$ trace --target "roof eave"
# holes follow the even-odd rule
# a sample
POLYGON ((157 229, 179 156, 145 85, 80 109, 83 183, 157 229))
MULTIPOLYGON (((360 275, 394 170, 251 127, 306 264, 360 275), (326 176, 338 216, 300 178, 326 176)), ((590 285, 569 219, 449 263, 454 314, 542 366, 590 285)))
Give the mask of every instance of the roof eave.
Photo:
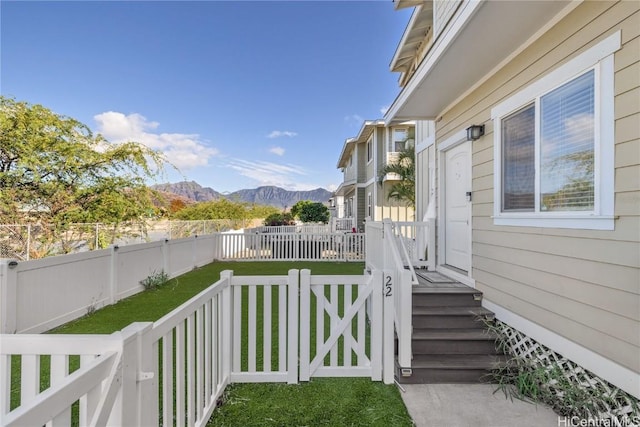
POLYGON ((549 2, 522 0, 517 2, 465 2, 454 16, 447 29, 432 46, 416 71, 385 114, 385 122, 388 126, 393 121, 416 119, 416 120, 432 120, 437 118, 451 105, 479 82, 497 70, 507 59, 537 38, 555 20, 577 5, 569 0, 549 2), (490 47, 486 49, 478 49, 477 34, 482 34, 483 46, 490 47))

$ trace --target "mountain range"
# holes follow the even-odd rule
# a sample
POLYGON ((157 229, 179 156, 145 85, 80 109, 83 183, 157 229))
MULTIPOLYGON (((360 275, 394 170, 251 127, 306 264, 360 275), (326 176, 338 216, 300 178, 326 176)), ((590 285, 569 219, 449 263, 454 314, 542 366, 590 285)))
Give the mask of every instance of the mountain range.
POLYGON ((203 187, 195 181, 181 181, 183 182, 161 184, 155 185, 151 188, 162 192, 174 194, 182 198, 197 202, 202 201, 216 200, 223 198, 234 201, 274 206, 282 209, 293 206, 297 202, 303 200, 310 200, 316 202, 326 203, 332 195, 331 191, 321 188, 308 191, 290 191, 274 186, 263 186, 253 189, 244 189, 229 193, 223 194, 209 187, 203 187))

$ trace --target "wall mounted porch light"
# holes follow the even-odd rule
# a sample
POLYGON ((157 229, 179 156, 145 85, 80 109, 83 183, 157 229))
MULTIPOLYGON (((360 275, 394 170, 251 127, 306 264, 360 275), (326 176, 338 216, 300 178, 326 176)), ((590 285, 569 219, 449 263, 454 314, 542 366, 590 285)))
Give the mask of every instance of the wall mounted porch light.
POLYGON ((470 141, 475 141, 477 140, 484 135, 485 131, 485 126, 483 125, 472 125, 466 129, 467 135, 467 140, 470 141))

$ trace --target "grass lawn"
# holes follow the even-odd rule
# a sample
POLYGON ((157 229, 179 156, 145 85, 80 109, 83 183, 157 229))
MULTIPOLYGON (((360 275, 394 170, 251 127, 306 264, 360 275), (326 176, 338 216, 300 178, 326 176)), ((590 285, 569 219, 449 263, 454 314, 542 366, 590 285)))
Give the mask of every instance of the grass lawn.
MULTIPOLYGON (((216 410, 208 425, 215 426, 411 426, 412 422, 396 387, 374 382, 364 378, 314 378, 309 382, 296 385, 276 384, 232 384, 225 392, 223 405, 216 410)), ((133 322, 157 320, 218 280, 222 270, 233 270, 235 275, 286 275, 289 269, 310 269, 313 274, 362 274, 364 263, 288 262, 215 262, 174 279, 159 289, 143 292, 50 331, 50 333, 79 334, 89 334, 110 333, 122 329, 133 322)))

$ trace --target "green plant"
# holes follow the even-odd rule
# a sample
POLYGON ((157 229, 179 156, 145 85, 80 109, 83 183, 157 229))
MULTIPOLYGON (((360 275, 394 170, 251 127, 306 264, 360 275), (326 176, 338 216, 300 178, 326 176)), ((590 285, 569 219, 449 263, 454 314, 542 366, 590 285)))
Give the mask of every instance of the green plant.
POLYGON ((266 226, 275 226, 294 225, 295 223, 293 216, 289 213, 275 213, 266 217, 263 223, 266 226))
POLYGON ((167 283, 170 279, 167 273, 163 270, 159 271, 154 271, 148 276, 144 279, 140 281, 140 284, 147 290, 157 289, 167 283))
POLYGON ((399 180, 394 182, 390 187, 387 196, 388 199, 393 199, 404 202, 409 206, 415 207, 415 146, 410 145, 398 153, 398 158, 392 163, 388 164, 381 169, 378 175, 378 184, 382 186, 386 175, 391 174, 399 175, 399 180))
MULTIPOLYGON (((541 358, 536 356, 536 352, 532 352, 526 357, 514 354, 509 343, 510 339, 502 325, 491 322, 485 322, 488 329, 497 335, 497 349, 512 356, 507 362, 496 366, 490 374, 488 379, 497 385, 495 392, 501 392, 508 398, 549 405, 558 415, 586 419, 614 417, 620 419, 639 419, 640 410, 637 399, 596 377, 580 367, 556 354, 552 357, 541 358), (585 382, 579 378, 592 378, 585 382)), ((553 354, 551 350, 537 343, 545 355, 553 354)))

